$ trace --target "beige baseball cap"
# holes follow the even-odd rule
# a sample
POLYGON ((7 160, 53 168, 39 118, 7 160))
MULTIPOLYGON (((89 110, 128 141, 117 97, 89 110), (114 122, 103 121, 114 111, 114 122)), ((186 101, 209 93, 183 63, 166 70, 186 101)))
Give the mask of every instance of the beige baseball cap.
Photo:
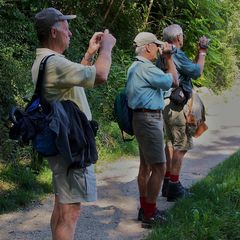
POLYGON ((153 34, 149 32, 142 32, 138 33, 134 40, 134 44, 138 47, 146 45, 152 43, 156 43, 154 44, 160 45, 164 44, 164 42, 157 39, 157 37, 153 34))
POLYGON ((37 29, 44 31, 45 29, 45 31, 51 28, 55 23, 59 21, 70 20, 76 18, 76 15, 64 15, 58 10, 54 8, 47 8, 45 9, 44 9, 35 15, 35 21, 37 29))

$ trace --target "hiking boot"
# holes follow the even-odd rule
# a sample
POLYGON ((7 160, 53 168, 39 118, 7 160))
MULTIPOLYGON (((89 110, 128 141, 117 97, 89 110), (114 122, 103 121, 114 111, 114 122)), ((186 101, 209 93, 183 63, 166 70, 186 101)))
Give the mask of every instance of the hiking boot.
POLYGON ((144 217, 144 212, 143 208, 139 208, 138 216, 137 220, 140 221, 142 221, 144 217))
POLYGON ((166 213, 165 211, 161 211, 157 209, 156 209, 153 215, 151 216, 153 217, 148 218, 148 219, 144 217, 142 221, 142 227, 145 228, 151 228, 157 225, 161 225, 165 223, 166 223, 167 219, 166 221, 166 213))
POLYGON ((167 201, 172 202, 173 202, 180 198, 190 197, 192 195, 189 191, 189 190, 183 187, 180 181, 176 182, 177 183, 169 181, 167 196, 167 201))
POLYGON ((164 181, 162 187, 162 197, 167 197, 168 187, 169 182, 169 178, 164 178, 164 181))

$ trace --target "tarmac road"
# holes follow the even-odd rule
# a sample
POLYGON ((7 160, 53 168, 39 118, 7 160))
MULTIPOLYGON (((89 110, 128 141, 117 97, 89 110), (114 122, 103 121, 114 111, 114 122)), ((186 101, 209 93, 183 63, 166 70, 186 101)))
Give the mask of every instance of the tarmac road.
MULTIPOLYGON (((133 159, 121 159, 106 166, 104 172, 97 175, 99 200, 97 202, 83 205, 80 219, 77 226, 75 240, 138 240, 143 238, 149 231, 142 228, 140 223, 136 221, 138 204, 138 192, 136 178, 138 170, 138 158, 133 159)), ((210 129, 199 138, 195 140, 195 148, 187 154, 182 171, 181 180, 184 186, 189 186, 205 176, 212 168, 238 150, 240 145, 240 114, 239 110, 240 102, 240 83, 238 82, 233 90, 227 92, 220 96, 213 96, 204 88, 200 94, 205 104, 207 111, 207 123, 210 129)), ((0 240, 7 240, 14 239, 29 240, 37 239, 42 240, 52 239, 49 224, 53 203, 53 196, 51 195, 39 204, 24 210, 2 215, 0 217, 0 240)), ((168 203, 165 198, 159 197, 157 205, 161 209, 165 209, 171 207, 174 203, 168 203)))

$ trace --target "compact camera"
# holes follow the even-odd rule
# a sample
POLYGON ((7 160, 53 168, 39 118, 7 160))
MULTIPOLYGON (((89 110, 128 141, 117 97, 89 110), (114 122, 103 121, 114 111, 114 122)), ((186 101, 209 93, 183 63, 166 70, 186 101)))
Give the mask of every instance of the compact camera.
POLYGON ((209 47, 211 39, 206 38, 208 37, 202 36, 204 37, 200 37, 198 43, 199 47, 202 49, 207 49, 209 47))

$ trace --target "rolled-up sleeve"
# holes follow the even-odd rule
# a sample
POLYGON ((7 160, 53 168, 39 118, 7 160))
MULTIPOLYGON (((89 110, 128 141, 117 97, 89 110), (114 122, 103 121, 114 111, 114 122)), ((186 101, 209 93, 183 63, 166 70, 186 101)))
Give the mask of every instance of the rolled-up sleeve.
POLYGON ((48 66, 48 85, 49 87, 54 86, 58 88, 70 88, 74 86, 78 86, 86 88, 92 88, 94 85, 96 74, 96 70, 95 66, 87 66, 77 63, 72 62, 63 57, 54 58, 54 56, 49 63, 48 66))

